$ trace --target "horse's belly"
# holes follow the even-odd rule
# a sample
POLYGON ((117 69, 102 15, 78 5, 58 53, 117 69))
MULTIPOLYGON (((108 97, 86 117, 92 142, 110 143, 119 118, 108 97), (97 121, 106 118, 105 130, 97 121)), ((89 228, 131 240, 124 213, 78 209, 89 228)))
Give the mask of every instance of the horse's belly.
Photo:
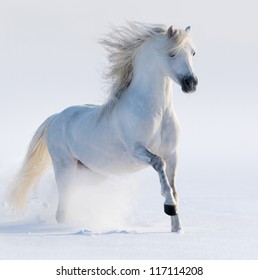
POLYGON ((135 172, 147 167, 147 165, 139 164, 133 156, 133 154, 128 152, 122 143, 107 143, 109 142, 104 140, 103 145, 99 145, 91 146, 86 144, 81 152, 76 151, 76 158, 80 160, 86 167, 95 172, 106 175, 113 174, 117 174, 130 173, 135 172))

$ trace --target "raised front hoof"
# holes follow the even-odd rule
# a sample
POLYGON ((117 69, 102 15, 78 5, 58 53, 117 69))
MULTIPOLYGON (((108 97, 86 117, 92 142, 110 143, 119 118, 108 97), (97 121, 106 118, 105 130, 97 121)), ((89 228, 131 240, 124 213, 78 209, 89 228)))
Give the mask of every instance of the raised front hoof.
POLYGON ((177 214, 177 209, 176 205, 170 205, 164 204, 164 211, 167 215, 172 216, 176 216, 177 214))

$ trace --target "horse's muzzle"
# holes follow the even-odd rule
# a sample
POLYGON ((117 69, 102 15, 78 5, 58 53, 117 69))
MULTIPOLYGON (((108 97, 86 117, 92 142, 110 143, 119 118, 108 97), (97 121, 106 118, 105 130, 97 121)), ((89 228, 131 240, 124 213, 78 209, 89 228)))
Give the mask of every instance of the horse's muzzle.
POLYGON ((193 76, 190 76, 182 78, 181 83, 182 91, 186 93, 191 93, 195 91, 196 91, 196 86, 197 88, 198 81, 197 77, 193 76))

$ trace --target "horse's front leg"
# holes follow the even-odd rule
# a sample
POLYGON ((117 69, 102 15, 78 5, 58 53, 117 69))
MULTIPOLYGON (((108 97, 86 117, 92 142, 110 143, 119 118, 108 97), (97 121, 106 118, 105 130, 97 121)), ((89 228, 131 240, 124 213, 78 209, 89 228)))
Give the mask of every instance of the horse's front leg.
POLYGON ((169 183, 172 189, 174 198, 175 198, 177 206, 176 212, 177 214, 173 216, 171 216, 171 219, 172 231, 180 231, 183 229, 182 228, 179 217, 178 210, 178 203, 179 203, 178 199, 178 195, 176 189, 175 175, 176 171, 177 161, 177 155, 175 151, 165 158, 166 166, 166 173, 168 177, 169 183))
MULTIPOLYGON (((164 211, 167 215, 171 216, 172 221, 177 220, 178 220, 177 209, 176 204, 176 200, 173 194, 166 172, 166 163, 163 158, 150 152, 146 147, 139 145, 135 148, 134 153, 135 157, 142 162, 146 163, 150 165, 158 172, 161 185, 161 192, 165 199, 164 207, 164 211)), ((179 223, 177 223, 173 222, 173 226, 172 231, 175 232, 179 231, 181 228, 179 223)))

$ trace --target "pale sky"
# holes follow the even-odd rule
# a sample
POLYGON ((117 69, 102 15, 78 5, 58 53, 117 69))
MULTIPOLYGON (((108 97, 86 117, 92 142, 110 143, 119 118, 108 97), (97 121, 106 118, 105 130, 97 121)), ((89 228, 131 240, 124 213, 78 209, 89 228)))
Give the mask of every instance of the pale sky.
POLYGON ((192 35, 197 51, 194 63, 199 80, 199 87, 195 95, 186 97, 175 84, 175 107, 181 121, 182 131, 182 154, 204 160, 219 161, 222 156, 227 160, 257 163, 258 153, 258 95, 257 90, 258 38, 258 2, 254 0, 238 1, 229 0, 203 1, 180 1, 166 0, 152 1, 142 0, 123 1, 47 0, 42 1, 28 0, 0 0, 0 94, 1 102, 0 125, 1 129, 0 162, 1 167, 7 162, 19 161, 23 154, 34 131, 48 116, 74 104, 93 103, 101 103, 104 95, 103 90, 105 86, 101 74, 106 64, 105 53, 97 42, 108 30, 109 25, 122 25, 126 20, 173 25, 182 29, 191 24, 192 35))

